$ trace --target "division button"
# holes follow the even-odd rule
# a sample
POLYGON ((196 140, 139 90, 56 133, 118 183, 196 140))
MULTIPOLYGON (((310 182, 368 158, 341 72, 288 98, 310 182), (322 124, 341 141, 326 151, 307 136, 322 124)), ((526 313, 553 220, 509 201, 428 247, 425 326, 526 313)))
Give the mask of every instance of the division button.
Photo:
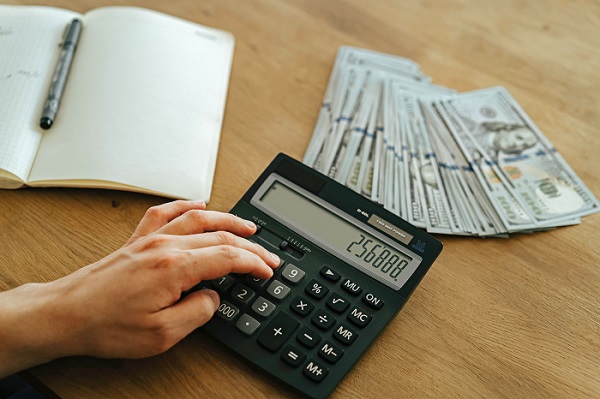
POLYGON ((330 329, 335 324, 336 320, 332 315, 322 309, 318 309, 311 319, 312 323, 320 329, 326 331, 330 329))

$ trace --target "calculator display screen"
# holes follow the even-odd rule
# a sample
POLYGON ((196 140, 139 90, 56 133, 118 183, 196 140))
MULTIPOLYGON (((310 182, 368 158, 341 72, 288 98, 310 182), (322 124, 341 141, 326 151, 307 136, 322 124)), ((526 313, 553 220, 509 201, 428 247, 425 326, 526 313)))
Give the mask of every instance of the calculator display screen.
POLYGON ((415 259, 395 249, 390 245, 328 209, 287 186, 276 179, 264 192, 258 201, 271 212, 282 218, 289 224, 313 238, 347 260, 357 268, 390 286, 395 289, 399 289, 410 276, 416 267, 415 259))

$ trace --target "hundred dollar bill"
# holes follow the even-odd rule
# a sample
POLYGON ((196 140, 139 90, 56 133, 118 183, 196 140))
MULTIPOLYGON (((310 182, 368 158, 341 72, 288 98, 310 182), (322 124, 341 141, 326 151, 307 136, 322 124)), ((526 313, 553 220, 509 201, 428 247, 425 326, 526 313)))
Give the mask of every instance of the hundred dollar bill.
POLYGON ((546 227, 600 211, 600 205, 598 201, 558 153, 545 136, 504 88, 498 87, 464 94, 442 101, 443 106, 469 131, 462 141, 470 140, 474 144, 465 150, 471 151, 474 159, 480 154, 481 158, 477 162, 483 168, 486 164, 491 167, 486 171, 489 180, 498 179, 505 182, 540 227, 546 227), (497 176, 490 176, 490 170, 496 172, 497 176))

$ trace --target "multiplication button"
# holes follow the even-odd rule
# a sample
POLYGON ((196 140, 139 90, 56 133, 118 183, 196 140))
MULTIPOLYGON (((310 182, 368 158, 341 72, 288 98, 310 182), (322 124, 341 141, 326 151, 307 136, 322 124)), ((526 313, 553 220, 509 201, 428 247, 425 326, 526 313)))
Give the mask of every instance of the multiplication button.
POLYGON ((301 296, 296 296, 296 298, 292 301, 290 305, 290 309, 300 316, 304 317, 311 313, 314 308, 314 305, 301 296))

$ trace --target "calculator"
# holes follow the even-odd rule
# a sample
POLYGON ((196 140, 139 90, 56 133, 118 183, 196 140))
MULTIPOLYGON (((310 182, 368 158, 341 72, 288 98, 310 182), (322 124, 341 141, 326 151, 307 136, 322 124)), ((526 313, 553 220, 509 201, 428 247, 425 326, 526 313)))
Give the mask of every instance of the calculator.
POLYGON ((218 310, 202 329, 260 369, 309 397, 324 398, 330 394, 402 307, 441 251, 443 245, 438 240, 343 185, 284 154, 279 154, 230 212, 257 224, 257 232, 248 239, 279 255, 281 261, 272 278, 265 280, 246 275, 232 274, 201 284, 219 292, 221 300, 218 310))

